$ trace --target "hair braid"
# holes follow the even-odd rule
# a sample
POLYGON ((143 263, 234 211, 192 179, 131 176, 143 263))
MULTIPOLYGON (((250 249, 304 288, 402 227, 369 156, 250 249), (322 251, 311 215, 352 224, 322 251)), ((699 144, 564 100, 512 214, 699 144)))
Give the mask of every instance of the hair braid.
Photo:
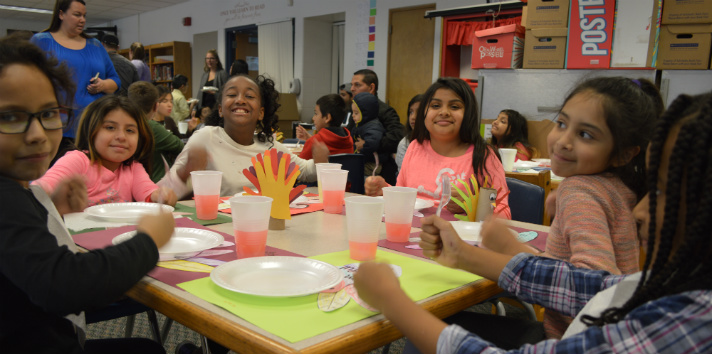
POLYGON ((657 183, 663 149, 673 126, 680 125, 680 130, 675 141, 669 160, 665 198, 665 212, 656 255, 652 257, 655 247, 655 240, 648 241, 648 255, 641 279, 633 295, 622 307, 606 309, 600 317, 582 316, 582 322, 590 326, 598 326, 618 322, 632 310, 647 302, 665 296, 698 289, 712 289, 712 280, 709 276, 712 266, 708 260, 712 246, 708 231, 712 225, 712 165, 710 161, 712 150, 708 143, 712 135, 712 93, 694 97, 683 95, 677 98, 663 116, 654 133, 650 148, 648 180, 649 206, 649 234, 652 239, 656 236, 657 183), (684 235, 677 235, 677 225, 680 221, 685 224, 684 235), (672 253, 673 239, 682 237, 676 250, 672 253), (681 206, 685 208, 684 219, 679 220, 681 206), (652 258, 656 259, 651 268, 652 258))

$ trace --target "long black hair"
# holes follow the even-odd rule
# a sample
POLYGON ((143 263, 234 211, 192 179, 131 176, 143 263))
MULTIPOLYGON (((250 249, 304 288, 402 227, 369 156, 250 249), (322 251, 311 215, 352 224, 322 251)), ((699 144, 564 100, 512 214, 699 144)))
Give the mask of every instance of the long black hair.
POLYGON ((492 144, 499 147, 508 148, 512 148, 518 142, 522 144, 528 151, 531 158, 533 153, 533 149, 528 139, 528 130, 527 119, 522 114, 515 110, 509 109, 503 109, 500 113, 506 114, 508 125, 507 130, 501 140, 501 141, 494 136, 491 139, 492 144))
POLYGON ((629 189, 635 192, 639 201, 645 193, 645 153, 655 123, 663 111, 662 99, 656 86, 648 80, 643 78, 633 80, 623 77, 600 77, 588 80, 578 85, 565 99, 564 104, 578 94, 590 92, 601 98, 603 113, 608 127, 611 132, 614 144, 610 158, 611 161, 623 161, 627 159, 626 153, 630 148, 638 147, 641 151, 627 163, 617 167, 610 166, 607 171, 619 177, 629 189))
POLYGON ((647 183, 647 191, 649 198, 649 223, 648 234, 651 239, 648 243, 646 260, 641 279, 632 297, 623 306, 606 309, 599 317, 582 316, 582 321, 589 326, 599 326, 620 321, 632 310, 651 300, 688 291, 712 288, 712 264, 709 260, 712 241, 710 234, 712 227, 712 146, 709 142, 712 138, 712 92, 704 95, 695 96, 681 95, 670 106, 656 126, 650 148, 647 183), (665 208, 659 241, 655 243, 657 201, 661 192, 658 177, 661 172, 667 174, 667 182, 664 187, 665 208), (668 156, 668 168, 666 172, 660 169, 664 154, 668 156), (685 224, 681 235, 676 235, 680 222, 685 224), (670 152, 663 151, 667 144, 670 152), (673 253, 673 243, 677 248, 673 253))
POLYGON ((462 142, 474 145, 472 160, 473 169, 477 180, 480 185, 484 184, 485 176, 488 176, 488 180, 492 181, 492 176, 487 172, 485 161, 492 154, 500 158, 497 151, 489 146, 481 136, 479 132, 480 120, 478 113, 478 106, 472 90, 469 85, 459 78, 445 77, 438 79, 428 88, 424 94, 417 112, 416 121, 412 135, 412 139, 416 140, 421 144, 426 140, 430 140, 430 134, 425 125, 425 117, 431 101, 436 91, 440 89, 447 89, 451 90, 463 101, 464 107, 464 113, 462 122, 459 133, 459 137, 462 142))

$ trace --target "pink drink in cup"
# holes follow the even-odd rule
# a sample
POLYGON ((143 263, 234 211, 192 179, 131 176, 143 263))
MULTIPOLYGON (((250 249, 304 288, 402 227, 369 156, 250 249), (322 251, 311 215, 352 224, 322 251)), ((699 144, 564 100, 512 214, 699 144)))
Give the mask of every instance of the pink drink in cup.
POLYGON ((388 241, 395 242, 408 242, 410 233, 415 203, 417 195, 417 189, 406 187, 384 187, 383 194, 387 237, 388 241))
POLYGON ((366 261, 375 259, 377 244, 380 235, 381 223, 384 205, 383 199, 363 196, 345 197, 346 208, 347 228, 350 254, 350 258, 359 261, 366 261))
POLYGON ((239 196, 230 198, 229 202, 231 207, 237 255, 237 259, 252 257, 259 257, 265 255, 267 236, 272 203, 273 199, 269 197, 259 196, 239 196))
POLYGON ((203 220, 212 220, 217 218, 220 191, 221 187, 222 173, 221 171, 191 171, 191 176, 195 200, 197 218, 203 220))
POLYGON ((338 163, 317 163, 315 164, 317 175, 317 181, 319 198, 320 202, 323 202, 323 194, 321 180, 321 171, 328 169, 341 169, 342 164, 338 163))
POLYGON ((347 178, 348 174, 348 170, 332 169, 325 169, 321 173, 324 213, 340 214, 343 210, 344 197, 347 178))

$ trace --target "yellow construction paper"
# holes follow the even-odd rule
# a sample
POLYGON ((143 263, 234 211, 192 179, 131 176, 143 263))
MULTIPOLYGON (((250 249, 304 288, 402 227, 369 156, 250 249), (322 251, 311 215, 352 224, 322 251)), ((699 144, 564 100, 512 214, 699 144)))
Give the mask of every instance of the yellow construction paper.
POLYGON ((215 268, 201 263, 183 260, 174 260, 172 261, 161 261, 157 263, 157 266, 165 268, 179 270, 184 271, 209 273, 215 268))
POLYGON ((291 219, 291 214, 289 206, 290 199, 290 195, 297 177, 300 173, 299 169, 295 168, 289 176, 285 176, 288 168, 287 161, 289 155, 283 154, 279 161, 277 173, 273 170, 272 160, 278 158, 276 149, 264 151, 263 164, 260 164, 257 160, 253 158, 253 165, 257 174, 256 176, 259 182, 261 195, 273 198, 271 213, 271 217, 284 220, 291 219))

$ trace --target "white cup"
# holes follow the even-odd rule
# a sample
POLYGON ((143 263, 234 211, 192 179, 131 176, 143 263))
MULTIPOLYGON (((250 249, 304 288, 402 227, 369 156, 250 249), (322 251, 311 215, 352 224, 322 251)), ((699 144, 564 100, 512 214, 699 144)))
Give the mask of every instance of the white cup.
POLYGON ((322 203, 323 201, 322 186, 320 175, 321 177, 321 171, 327 169, 341 169, 342 164, 336 163, 316 163, 317 180, 318 188, 319 199, 322 203))
POLYGON ((350 254, 350 258, 360 261, 366 261, 375 259, 376 252, 384 206, 384 199, 363 196, 345 197, 346 209, 347 229, 350 254))
POLYGON ((337 169, 326 169, 321 172, 324 213, 340 214, 343 210, 343 206, 346 184, 349 171, 337 169))
POLYGON ((180 134, 186 134, 187 132, 188 127, 188 123, 186 122, 178 122, 178 129, 180 134))
POLYGON ((269 197, 261 196, 241 196, 239 197, 233 197, 229 199, 233 221, 233 226, 237 255, 238 259, 250 257, 259 257, 265 255, 266 243, 272 203, 273 199, 269 197))
POLYGON ((408 242, 409 239, 415 202, 417 195, 417 189, 406 187, 383 187, 383 193, 387 238, 390 242, 408 242))
POLYGON ((507 148, 500 148, 499 150, 505 172, 510 172, 514 170, 514 164, 517 152, 517 149, 507 148))
POLYGON ((205 171, 191 171, 191 177, 195 200, 197 218, 203 220, 212 220, 217 218, 218 207, 221 187, 222 175, 222 171, 205 171))

